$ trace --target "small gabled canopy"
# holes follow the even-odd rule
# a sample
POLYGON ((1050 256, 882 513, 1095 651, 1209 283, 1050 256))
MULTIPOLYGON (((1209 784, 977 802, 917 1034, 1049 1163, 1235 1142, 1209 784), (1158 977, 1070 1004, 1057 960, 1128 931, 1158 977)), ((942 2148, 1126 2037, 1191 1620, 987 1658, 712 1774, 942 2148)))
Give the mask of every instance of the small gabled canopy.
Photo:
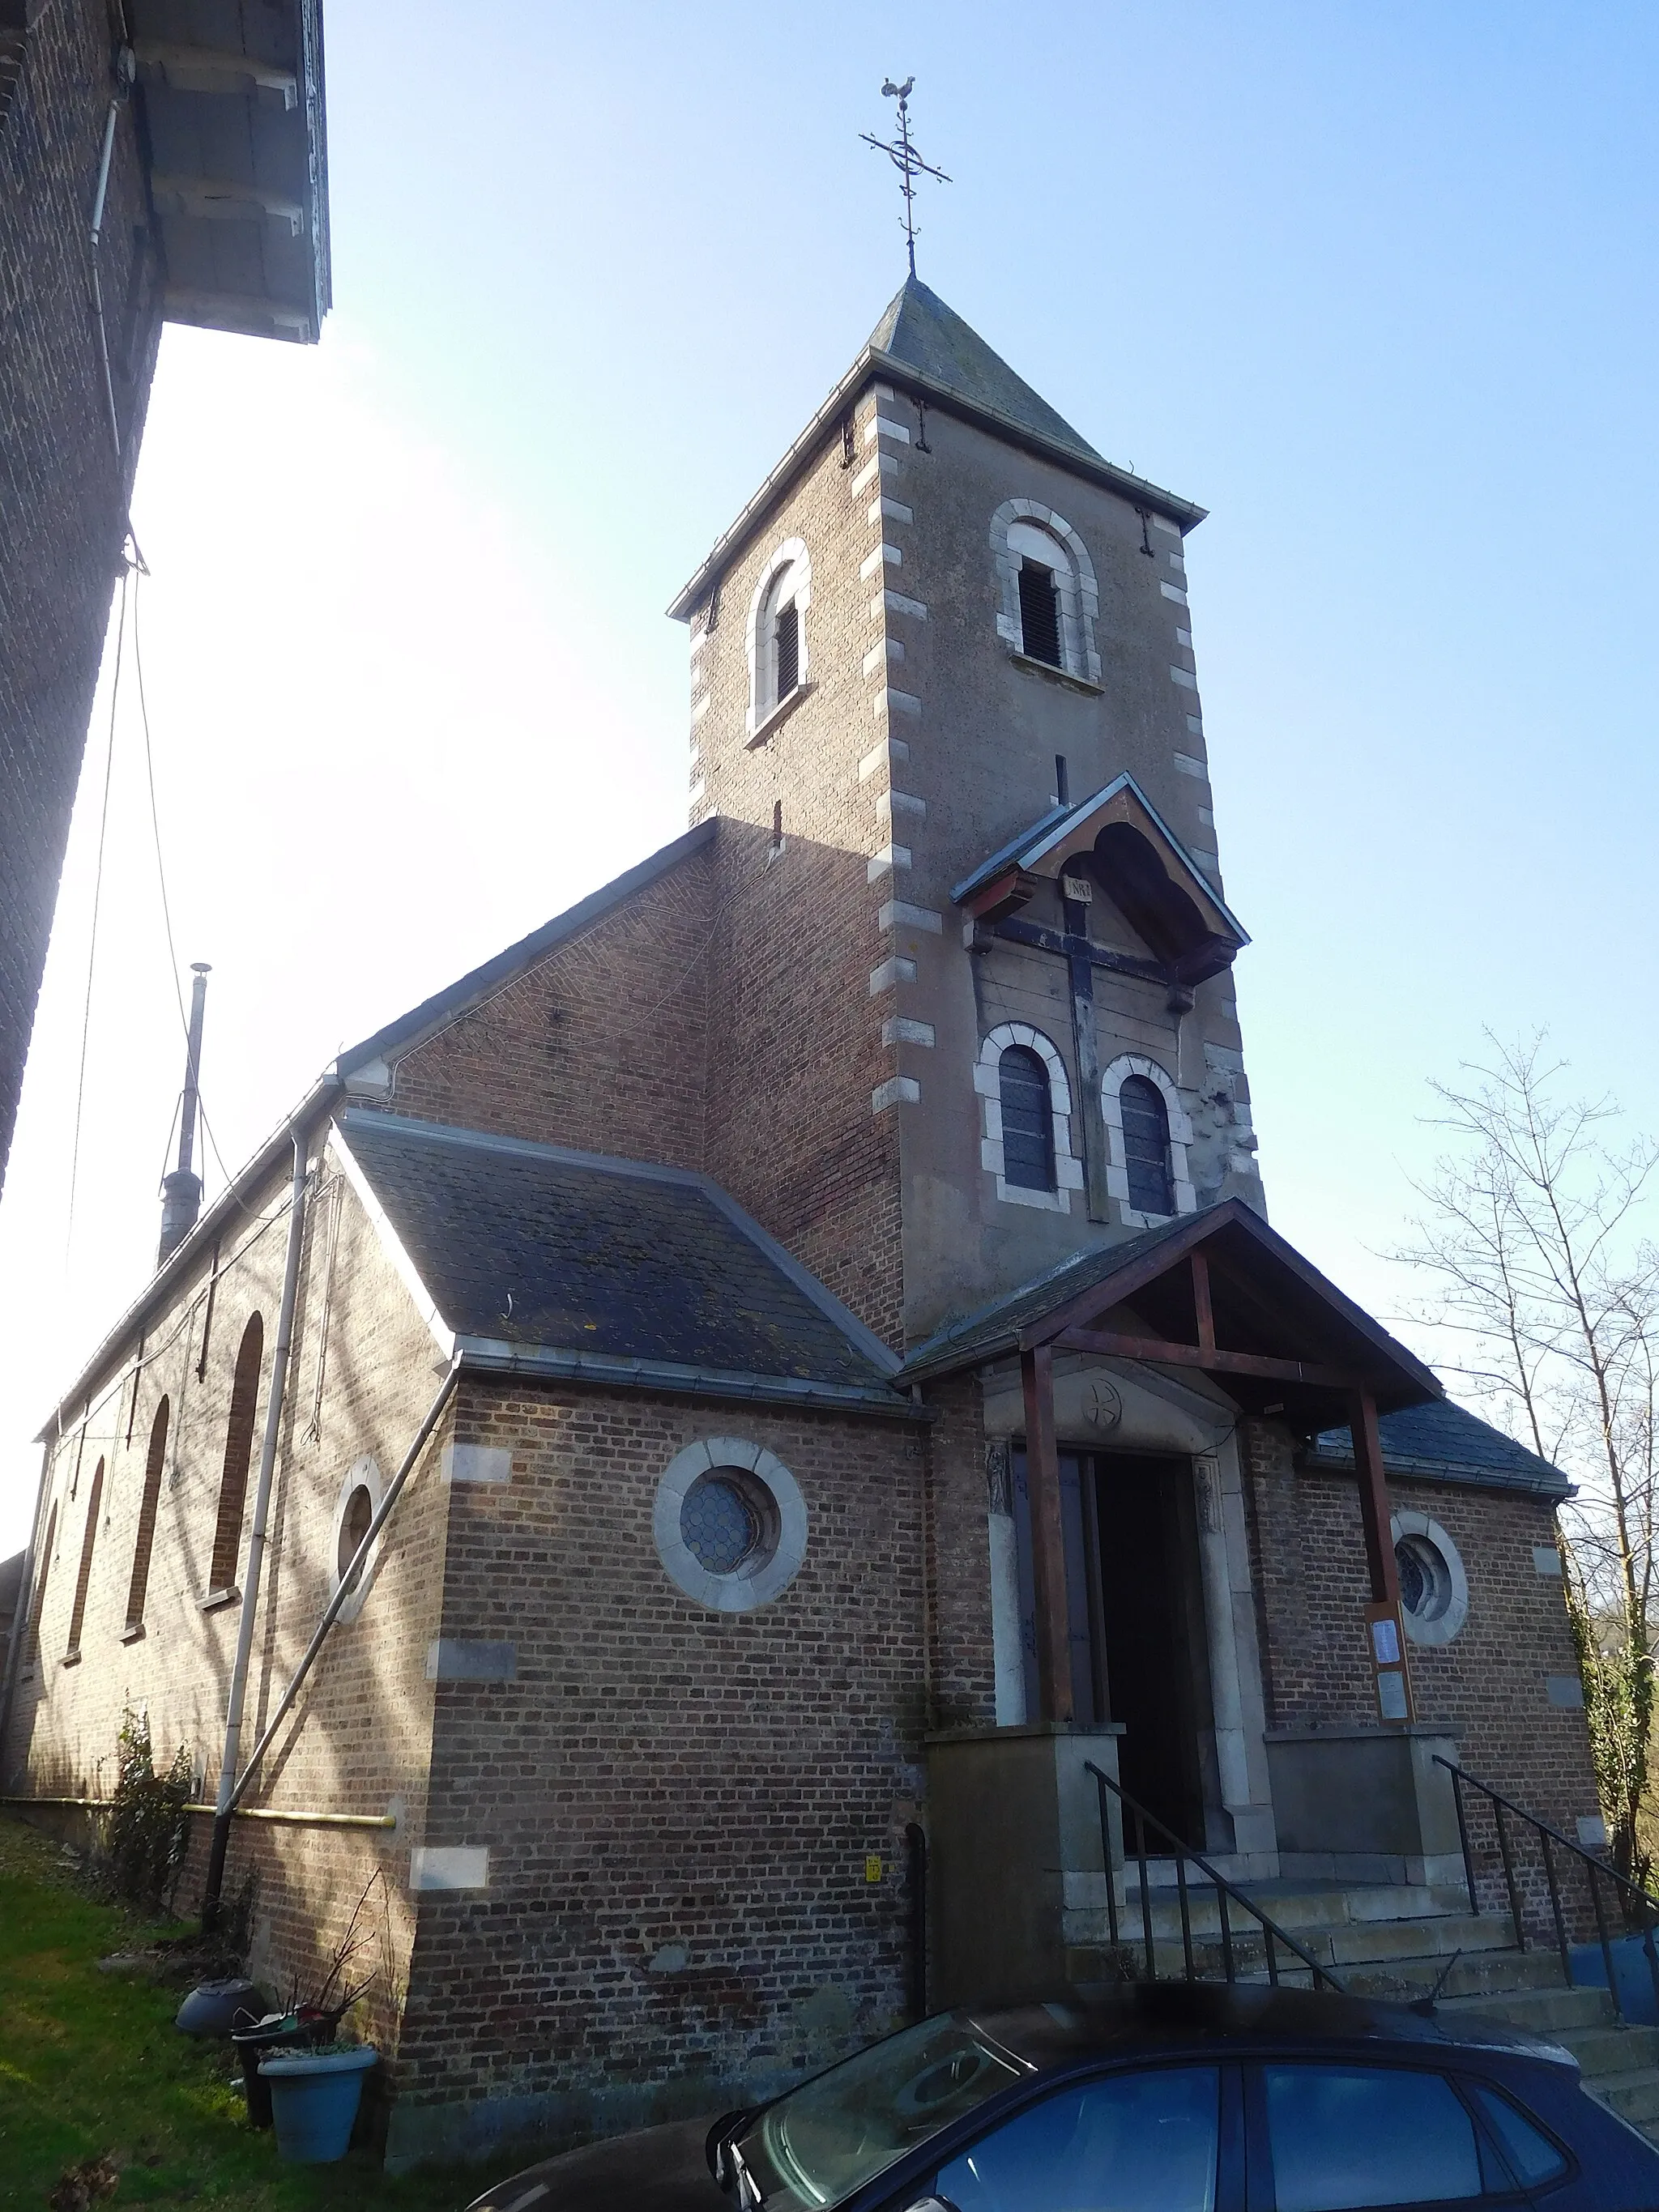
POLYGON ((1028 903, 1041 881, 1069 873, 1091 877, 1176 980, 1191 986, 1228 966, 1249 936, 1132 776, 1125 771, 1098 792, 1071 806, 1052 808, 953 888, 952 900, 979 920, 992 922, 1009 916, 1028 903))
POLYGON ((909 1354, 897 1380, 918 1382, 1044 1346, 1206 1374, 1248 1413, 1279 1412, 1304 1433, 1315 1434, 1347 1419, 1350 1393, 1367 1390, 1382 1413, 1440 1399, 1443 1389, 1432 1371, 1338 1289, 1243 1201, 1232 1199, 1119 1243, 1084 1253, 940 1331, 909 1354))

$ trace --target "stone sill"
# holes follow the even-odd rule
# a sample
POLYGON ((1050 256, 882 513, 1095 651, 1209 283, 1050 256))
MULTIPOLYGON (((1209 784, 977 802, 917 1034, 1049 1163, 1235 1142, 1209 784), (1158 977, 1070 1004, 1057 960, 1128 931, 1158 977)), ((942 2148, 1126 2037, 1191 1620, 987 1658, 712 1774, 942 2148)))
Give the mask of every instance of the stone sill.
POLYGON ((224 1608, 240 1602, 241 1595, 240 1589, 233 1586, 211 1590, 198 1601, 198 1609, 205 1613, 224 1608))
POLYGON ((796 709, 802 701, 816 690, 817 685, 809 681, 799 684, 781 702, 776 705, 745 741, 746 749, 754 749, 764 744, 796 709))
POLYGON ((1101 697, 1105 696, 1105 687, 1089 679, 1079 677, 1011 647, 1008 657, 1015 665, 1087 696, 1101 697))
POLYGON ((82 1664, 82 1651, 77 1648, 66 1653, 60 1661, 60 1665, 66 1669, 82 1664))
POLYGON ((147 1632, 144 1624, 141 1621, 128 1624, 122 1632, 119 1640, 124 1644, 131 1644, 144 1638, 147 1632))

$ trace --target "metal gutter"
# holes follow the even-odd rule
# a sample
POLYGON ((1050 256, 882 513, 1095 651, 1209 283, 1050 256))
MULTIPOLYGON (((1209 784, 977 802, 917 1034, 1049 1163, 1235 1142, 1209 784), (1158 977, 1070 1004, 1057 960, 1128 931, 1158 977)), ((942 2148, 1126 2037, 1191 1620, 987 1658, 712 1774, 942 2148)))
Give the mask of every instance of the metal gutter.
POLYGON ((601 1386, 658 1389, 684 1395, 708 1395, 923 1421, 932 1417, 897 1392, 738 1370, 725 1370, 550 1347, 516 1346, 504 1341, 459 1335, 455 1340, 457 1354, 468 1370, 498 1374, 521 1374, 544 1380, 562 1380, 601 1386))
POLYGON ((1206 518, 1207 510, 1110 463, 1018 423, 993 409, 974 402, 877 349, 866 347, 727 530, 720 538, 666 610, 671 618, 689 621, 718 576, 730 565, 749 537, 803 471, 829 431, 856 402, 866 383, 879 376, 945 412, 956 416, 1098 485, 1147 507, 1177 523, 1183 535, 1206 518))

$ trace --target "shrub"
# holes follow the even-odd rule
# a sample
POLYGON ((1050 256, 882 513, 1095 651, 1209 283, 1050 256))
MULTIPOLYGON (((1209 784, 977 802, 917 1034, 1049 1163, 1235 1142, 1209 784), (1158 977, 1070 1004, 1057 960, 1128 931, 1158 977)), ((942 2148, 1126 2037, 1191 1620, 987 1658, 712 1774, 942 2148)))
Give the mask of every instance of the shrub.
POLYGON ((104 1844, 105 1875, 113 1892, 135 1909, 150 1912, 170 1911, 187 1852, 193 1776, 189 1752, 181 1745, 165 1775, 155 1773, 148 1717, 126 1711, 118 1737, 118 1773, 104 1844))

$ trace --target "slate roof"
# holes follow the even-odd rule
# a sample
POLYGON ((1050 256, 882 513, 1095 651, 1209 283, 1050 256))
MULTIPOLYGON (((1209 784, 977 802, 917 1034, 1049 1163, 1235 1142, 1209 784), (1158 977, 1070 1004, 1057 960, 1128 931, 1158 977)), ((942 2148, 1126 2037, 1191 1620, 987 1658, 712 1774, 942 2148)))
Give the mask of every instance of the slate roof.
POLYGON ((928 288, 911 277, 889 306, 858 356, 805 428, 671 603, 668 611, 675 619, 689 620, 707 600, 716 579, 729 568, 743 546, 838 427, 873 376, 886 377, 912 394, 982 424, 1169 519, 1184 533, 1205 520, 1206 509, 1105 459, 928 288))
MULTIPOLYGON (((1379 1418, 1379 1435, 1388 1473, 1475 1486, 1520 1489, 1557 1498, 1571 1495, 1572 1485, 1560 1470, 1462 1407, 1444 1400, 1399 1410, 1379 1418)), ((1352 1434, 1347 1428, 1321 1432, 1304 1456, 1307 1464, 1341 1469, 1352 1466, 1352 1434)))
POLYGON ((339 1123, 346 1150, 423 1289, 464 1353, 499 1362, 687 1387, 699 1381, 745 1395, 863 1404, 902 1415, 910 1410, 890 1387, 894 1356, 708 1178, 687 1171, 593 1155, 354 1109, 339 1123))
POLYGON ((912 275, 890 304, 868 339, 868 353, 922 376, 939 391, 957 397, 972 407, 1101 465, 1104 458, 1004 362, 968 324, 927 286, 912 275))

